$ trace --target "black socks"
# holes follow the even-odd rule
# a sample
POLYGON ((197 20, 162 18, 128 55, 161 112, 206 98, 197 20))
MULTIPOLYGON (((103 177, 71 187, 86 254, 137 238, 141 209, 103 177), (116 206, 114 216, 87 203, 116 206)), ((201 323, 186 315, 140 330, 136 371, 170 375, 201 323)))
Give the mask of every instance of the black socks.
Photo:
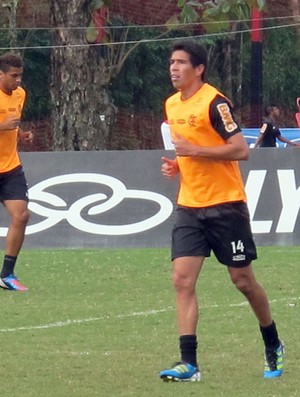
POLYGON ((271 325, 267 327, 264 327, 260 326, 260 330, 265 344, 266 349, 274 350, 278 348, 280 344, 280 340, 279 339, 275 322, 273 321, 271 325))
POLYGON ((196 335, 184 335, 179 337, 181 356, 181 360, 186 363, 188 363, 196 367, 197 367, 197 360, 196 356, 197 346, 197 339, 196 335))
POLYGON ((1 278, 4 278, 14 273, 14 268, 16 263, 17 257, 13 256, 5 255, 4 257, 3 266, 0 275, 1 278))

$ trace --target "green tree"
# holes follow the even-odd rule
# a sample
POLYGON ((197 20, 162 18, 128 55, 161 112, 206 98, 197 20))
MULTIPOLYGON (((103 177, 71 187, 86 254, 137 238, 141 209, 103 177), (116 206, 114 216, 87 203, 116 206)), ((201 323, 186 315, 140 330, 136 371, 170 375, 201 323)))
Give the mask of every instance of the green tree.
MULTIPOLYGON (((171 83, 168 77, 168 68, 169 42, 152 42, 150 41, 142 43, 130 54, 118 76, 112 82, 110 89, 115 105, 120 109, 124 109, 134 117, 141 115, 145 115, 144 119, 159 119, 161 123, 165 118, 163 104, 165 97, 173 91, 171 83)), ((153 132, 153 125, 145 122, 140 140, 132 138, 132 142, 128 148, 145 148, 145 142, 154 141, 153 132)), ((138 27, 131 30, 128 39, 133 40, 137 37, 145 37, 149 40, 153 39, 159 35, 159 31, 155 29, 138 27)), ((113 130, 111 138, 111 143, 110 148, 114 149, 122 147, 128 146, 128 137, 124 135, 124 131, 120 131, 113 130)), ((117 27, 126 22, 113 20, 117 27)), ((160 127, 158 125, 156 130, 160 138, 160 127)), ((134 131, 128 131, 127 135, 130 133, 134 136, 134 131)))
MULTIPOLYGON (((297 41, 297 33, 295 29, 286 28, 284 29, 271 29, 266 31, 264 40, 263 75, 264 73, 263 81, 264 79, 263 99, 265 104, 270 103, 275 103, 287 111, 289 110, 293 112, 296 109, 295 104, 295 99, 300 96, 300 79, 299 56, 299 50, 296 45, 297 41)), ((294 126, 293 114, 286 123, 290 128, 294 126)))
MULTIPOLYGON (((128 44, 128 38, 130 26, 115 29, 109 16, 109 0, 72 0, 65 2, 58 0, 51 0, 51 17, 54 30, 54 35, 52 55, 52 72, 51 93, 53 104, 53 119, 55 150, 97 150, 109 148, 111 134, 114 126, 117 110, 111 94, 111 85, 120 72, 129 56, 144 40, 140 38, 128 44), (77 28, 87 26, 87 29, 77 28)), ((161 34, 167 34, 167 30, 161 34)))
POLYGON ((266 5, 265 0, 216 0, 212 1, 190 0, 179 0, 178 5, 182 10, 177 20, 185 23, 192 22, 197 22, 201 24, 205 32, 211 34, 216 35, 210 57, 210 63, 218 71, 219 79, 219 87, 223 91, 233 100, 239 110, 243 105, 244 99, 243 88, 245 76, 245 69, 249 71, 248 63, 249 58, 245 49, 250 49, 245 38, 249 38, 249 33, 243 34, 243 30, 250 31, 250 26, 251 12, 252 8, 263 9, 266 5))
POLYGON ((38 120, 50 115, 50 95, 49 91, 50 61, 50 50, 40 49, 34 49, 34 47, 39 47, 45 45, 49 45, 49 33, 40 30, 38 31, 33 30, 29 31, 25 29, 19 29, 17 25, 17 11, 20 0, 6 0, 1 5, 4 12, 2 13, 3 23, 0 33, 0 46, 4 48, 3 52, 10 51, 17 52, 24 59, 25 71, 23 78, 23 84, 27 92, 27 97, 23 114, 24 121, 33 119, 38 120), (32 49, 25 49, 28 45, 32 49))
POLYGON ((8 27, 9 27, 8 31, 8 35, 9 45, 12 47, 16 47, 17 43, 17 34, 16 25, 17 27, 16 19, 17 9, 19 0, 5 0, 7 1, 3 1, 1 5, 4 12, 6 12, 8 19, 8 27))

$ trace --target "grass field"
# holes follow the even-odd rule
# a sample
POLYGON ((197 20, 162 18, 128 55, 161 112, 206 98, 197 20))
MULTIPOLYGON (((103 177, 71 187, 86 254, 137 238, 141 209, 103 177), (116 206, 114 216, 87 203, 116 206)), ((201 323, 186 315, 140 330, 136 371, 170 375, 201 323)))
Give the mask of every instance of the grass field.
POLYGON ((201 307, 201 321, 198 333, 199 341, 198 353, 203 379, 200 383, 168 384, 161 382, 158 376, 159 371, 178 359, 178 341, 169 256, 169 249, 22 251, 16 270, 19 277, 31 290, 26 293, 0 291, 0 361, 1 397, 11 396, 36 397, 130 396, 141 397, 181 397, 185 396, 220 397, 287 397, 300 396, 300 342, 299 338, 300 320, 300 292, 299 247, 264 247, 259 249, 259 260, 255 262, 256 275, 268 292, 274 317, 286 346, 285 373, 280 379, 266 380, 262 378, 263 362, 263 346, 256 321, 242 295, 231 285, 225 268, 217 263, 214 258, 208 259, 198 284, 201 307))

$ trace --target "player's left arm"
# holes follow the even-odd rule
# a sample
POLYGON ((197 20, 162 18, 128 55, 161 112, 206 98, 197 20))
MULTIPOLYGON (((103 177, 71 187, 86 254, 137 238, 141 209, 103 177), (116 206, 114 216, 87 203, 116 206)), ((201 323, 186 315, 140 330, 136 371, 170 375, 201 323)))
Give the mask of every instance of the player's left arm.
POLYGON ((249 148, 238 124, 234 118, 230 102, 225 97, 217 96, 211 105, 209 114, 212 125, 216 132, 220 135, 224 142, 223 144, 215 146, 199 146, 192 143, 177 134, 175 140, 173 141, 175 150, 177 156, 192 156, 216 159, 217 160, 227 160, 231 161, 240 160, 247 160, 249 156, 249 148))
POLYGON ((18 139, 23 142, 27 143, 31 143, 33 140, 33 136, 34 136, 32 132, 30 131, 24 131, 20 128, 18 128, 18 139))
POLYGON ((287 145, 295 146, 299 146, 299 143, 293 142, 289 140, 283 136, 282 135, 278 135, 277 138, 279 140, 282 142, 289 144, 287 145))

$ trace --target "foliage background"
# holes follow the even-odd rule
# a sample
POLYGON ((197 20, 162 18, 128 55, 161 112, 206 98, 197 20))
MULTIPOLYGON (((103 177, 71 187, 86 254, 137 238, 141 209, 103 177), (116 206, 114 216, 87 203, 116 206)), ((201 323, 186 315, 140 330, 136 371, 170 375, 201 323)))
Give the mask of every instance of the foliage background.
MULTIPOLYGON (((107 149, 151 149, 162 148, 160 133, 160 125, 164 118, 163 102, 172 91, 168 76, 168 55, 172 37, 196 36, 204 41, 209 51, 210 59, 209 81, 222 90, 224 86, 224 71, 222 67, 224 62, 224 43, 229 37, 223 34, 204 35, 199 26, 187 29, 172 30, 162 41, 154 39, 166 31, 165 25, 153 26, 138 26, 117 15, 111 17, 110 26, 132 26, 127 40, 146 40, 131 52, 119 74, 111 82, 109 86, 110 99, 118 111, 116 123, 108 140, 107 149)), ((299 48, 296 28, 291 26, 291 19, 268 18, 265 22, 263 49, 263 103, 277 103, 283 110, 281 127, 295 127, 294 114, 296 110, 295 100, 300 94, 299 48)), ((37 129, 35 145, 24 150, 51 150, 51 125, 50 118, 52 106, 50 96, 51 50, 43 46, 51 46, 53 31, 49 29, 17 28, 17 46, 33 48, 20 51, 24 57, 26 67, 24 77, 24 84, 28 96, 23 120, 37 129), (39 128, 48 136, 39 138, 39 128)), ((243 128, 249 126, 250 57, 251 48, 250 31, 243 33, 236 33, 230 37, 232 54, 230 67, 232 72, 230 78, 232 90, 231 97, 236 107, 236 112, 243 128)), ((9 46, 8 22, 3 13, 1 17, 4 29, 0 29, 0 54, 9 46)), ((129 42, 126 49, 133 47, 129 42)), ((76 58, 73 65, 76 67, 76 58)))

